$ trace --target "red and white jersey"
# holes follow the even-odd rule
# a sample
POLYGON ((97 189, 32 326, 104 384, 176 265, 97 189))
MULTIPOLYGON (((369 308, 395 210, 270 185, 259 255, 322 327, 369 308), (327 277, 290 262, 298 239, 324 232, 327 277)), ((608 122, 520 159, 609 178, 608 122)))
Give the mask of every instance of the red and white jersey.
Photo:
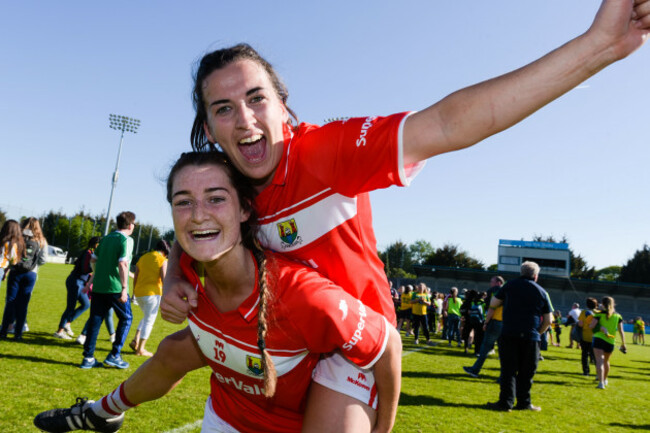
POLYGON ((214 411, 221 418, 240 431, 292 432, 300 430, 306 395, 319 354, 340 350, 343 355, 362 368, 370 368, 384 352, 388 337, 388 322, 381 316, 313 270, 267 251, 267 270, 269 289, 267 316, 268 330, 265 344, 277 371, 278 381, 275 396, 268 400, 263 394, 263 376, 260 351, 257 346, 259 287, 235 310, 222 313, 210 301, 193 266, 193 260, 184 253, 181 258, 181 269, 191 284, 197 287, 199 306, 193 309, 188 320, 195 339, 213 371, 211 378, 211 398, 214 411))
POLYGON ((311 266, 369 307, 385 316, 392 324, 396 323, 395 312, 383 265, 377 254, 368 192, 393 185, 406 186, 422 167, 423 163, 404 167, 402 138, 404 122, 408 112, 385 117, 356 118, 330 123, 321 127, 304 123, 290 136, 285 137, 284 153, 271 184, 258 195, 256 203, 261 229, 260 241, 265 247, 311 266))

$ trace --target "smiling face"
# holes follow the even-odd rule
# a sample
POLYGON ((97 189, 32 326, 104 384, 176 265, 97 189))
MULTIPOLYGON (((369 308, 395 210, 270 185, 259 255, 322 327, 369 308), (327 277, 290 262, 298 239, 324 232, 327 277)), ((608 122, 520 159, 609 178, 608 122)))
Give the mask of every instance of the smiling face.
POLYGON ((284 141, 283 131, 288 119, 288 112, 273 86, 268 74, 261 65, 251 60, 240 60, 212 72, 203 83, 203 98, 208 119, 204 125, 205 134, 211 142, 218 144, 242 173, 254 181, 260 190, 269 184, 282 156, 284 141))
POLYGON ((235 248, 243 248, 241 241, 241 223, 248 220, 250 214, 241 208, 237 192, 223 166, 209 165, 191 165, 181 168, 175 175, 172 182, 171 197, 172 215, 176 237, 183 250, 197 261, 205 263, 215 261, 235 248))

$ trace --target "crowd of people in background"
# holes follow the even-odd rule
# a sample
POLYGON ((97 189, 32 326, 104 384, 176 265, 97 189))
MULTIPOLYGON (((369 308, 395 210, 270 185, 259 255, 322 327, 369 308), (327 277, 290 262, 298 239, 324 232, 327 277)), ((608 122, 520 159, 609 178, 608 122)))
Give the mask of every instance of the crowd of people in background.
MULTIPOLYGON (((478 378, 487 357, 496 354, 495 347, 499 346, 500 375, 497 381, 501 383, 504 377, 503 351, 507 344, 506 334, 519 336, 517 342, 508 346, 520 349, 528 345, 533 348, 518 355, 519 359, 527 357, 530 362, 519 370, 511 365, 506 366, 506 380, 514 381, 515 376, 526 384, 505 384, 513 390, 506 392, 506 396, 488 406, 492 409, 510 411, 513 407, 513 395, 521 395, 524 400, 513 408, 533 410, 542 410, 531 404, 529 391, 538 361, 543 360, 542 351, 547 350, 548 343, 560 348, 560 337, 564 329, 569 335, 567 347, 581 350, 580 361, 583 375, 588 376, 593 374, 589 366, 595 365, 595 377, 599 390, 608 387, 609 360, 614 350, 618 332, 621 352, 626 353, 625 339, 622 316, 615 311, 613 297, 605 296, 600 301, 592 297, 586 298, 584 308, 577 302, 573 303, 569 312, 564 317, 559 310, 553 310, 552 301, 549 295, 537 282, 539 267, 533 262, 525 262, 533 270, 522 269, 522 276, 507 283, 502 276, 492 276, 488 289, 484 291, 451 287, 444 293, 433 290, 423 282, 401 285, 396 289, 391 281, 391 291, 398 319, 397 330, 403 332, 403 340, 413 336, 413 343, 419 345, 420 330, 427 338, 426 345, 437 346, 436 337, 451 346, 455 342, 457 347, 477 357, 473 365, 463 367, 464 371, 473 378, 478 378), (508 302, 505 294, 510 292, 510 297, 521 296, 523 290, 529 290, 527 299, 508 302), (538 303, 540 308, 532 314, 529 307, 538 303), (426 304, 426 317, 422 313, 426 304), (504 334, 504 315, 506 322, 504 334)), ((645 323, 640 316, 633 320, 633 344, 645 344, 645 323)))
MULTIPOLYGON (((0 281, 6 280, 6 291, 4 311, 0 331, 0 339, 7 339, 12 333, 14 341, 22 341, 24 332, 28 331, 27 317, 29 302, 37 281, 39 267, 47 262, 47 243, 38 218, 28 217, 19 222, 9 218, 0 229, 0 281)), ((125 262, 123 280, 128 287, 128 278, 133 277, 134 293, 117 302, 118 306, 129 306, 132 298, 142 310, 144 315, 130 345, 136 355, 153 356, 144 346, 151 333, 158 311, 170 245, 161 239, 153 250, 143 255, 132 273, 130 269, 132 238, 116 260, 125 262)), ((87 246, 73 262, 73 267, 65 282, 65 307, 53 337, 64 340, 72 340, 75 334, 70 325, 90 309, 92 314, 91 302, 97 257, 96 250, 100 247, 102 239, 96 236, 89 239, 87 246)), ((107 310, 102 310, 92 330, 96 339, 102 321, 107 328, 109 341, 115 346, 117 334, 113 318, 116 312, 112 303, 107 310)), ((91 320, 89 316, 75 342, 86 345, 91 320)), ((117 217, 118 229, 103 240, 117 236, 122 240, 130 239, 129 234, 121 234, 120 221, 124 224, 124 212, 117 217)), ((122 332, 124 339, 130 328, 130 323, 116 329, 122 332)), ((115 365, 125 369, 128 363, 121 362, 115 365)), ((115 275, 107 276, 106 281, 115 281, 115 275)), ((100 273, 112 272, 112 264, 107 271, 100 268, 100 273)), ((102 298, 100 289, 96 294, 96 298, 102 298)), ((134 225, 135 215, 129 223, 134 225)))

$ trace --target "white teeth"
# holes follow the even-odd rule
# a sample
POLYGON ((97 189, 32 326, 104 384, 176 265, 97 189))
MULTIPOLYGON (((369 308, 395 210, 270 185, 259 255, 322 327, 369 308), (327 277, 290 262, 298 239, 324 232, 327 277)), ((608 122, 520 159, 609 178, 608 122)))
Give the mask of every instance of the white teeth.
POLYGON ((243 139, 238 142, 241 144, 249 144, 258 141, 258 140, 262 139, 263 136, 260 134, 256 134, 256 135, 246 138, 243 139))
POLYGON ((213 234, 217 234, 220 232, 217 230, 198 230, 196 231, 192 231, 192 235, 197 236, 204 236, 213 234))

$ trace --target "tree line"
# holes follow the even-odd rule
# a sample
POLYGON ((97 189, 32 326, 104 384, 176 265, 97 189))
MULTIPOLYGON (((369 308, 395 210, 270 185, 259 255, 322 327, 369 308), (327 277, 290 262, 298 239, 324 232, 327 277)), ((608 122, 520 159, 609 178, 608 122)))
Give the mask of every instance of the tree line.
MULTIPOLYGON (((103 236, 106 225, 106 217, 101 215, 93 215, 80 211, 71 216, 60 212, 51 211, 40 216, 34 216, 39 219, 44 234, 49 245, 56 246, 67 252, 69 257, 75 258, 86 248, 90 238, 96 236, 103 236)), ((134 258, 153 248, 161 238, 171 242, 175 239, 173 230, 169 230, 163 233, 160 229, 149 224, 138 224, 133 232, 134 246, 134 258)), ((0 227, 7 219, 6 213, 0 209, 0 227)), ((116 229, 114 218, 109 220, 109 232, 116 229)), ((22 216, 21 220, 28 216, 22 216)))
MULTIPOLYGON (((449 243, 435 249, 428 241, 420 240, 408 245, 400 241, 394 242, 383 251, 378 253, 385 266, 387 277, 415 278, 414 266, 419 265, 439 266, 494 271, 498 270, 496 264, 487 265, 472 256, 457 245, 449 243)), ((76 257, 87 245, 89 239, 94 236, 103 236, 106 220, 104 215, 93 215, 80 211, 71 216, 58 212, 51 211, 39 217, 44 234, 50 245, 57 246, 68 252, 70 257, 76 257)), ((569 248, 571 277, 605 281, 650 284, 650 247, 643 245, 624 266, 613 265, 598 270, 589 266, 584 258, 569 248)), ((161 238, 172 242, 174 238, 173 229, 163 233, 157 228, 149 224, 139 224, 132 235, 135 242, 134 253, 136 257, 152 248, 161 238)), ((535 236, 532 241, 568 243, 567 237, 557 240, 552 237, 535 236)), ((6 213, 0 209, 0 226, 7 220, 6 213)), ((115 222, 111 219, 109 229, 115 229, 115 222)))
MULTIPOLYGON (((435 249, 428 241, 418 240, 411 244, 406 244, 401 241, 397 241, 388 246, 385 250, 378 253, 384 264, 387 276, 393 278, 416 278, 413 266, 442 266, 452 268, 461 268, 493 271, 497 271, 497 264, 487 265, 472 256, 457 245, 449 243, 435 249)), ((623 266, 614 265, 599 269, 589 266, 586 260, 569 247, 570 263, 570 274, 572 278, 619 282, 650 284, 650 248, 645 244, 642 249, 635 252, 634 256, 623 266)), ((556 241, 552 236, 547 237, 535 236, 532 240, 539 242, 568 243, 566 237, 556 241)))

